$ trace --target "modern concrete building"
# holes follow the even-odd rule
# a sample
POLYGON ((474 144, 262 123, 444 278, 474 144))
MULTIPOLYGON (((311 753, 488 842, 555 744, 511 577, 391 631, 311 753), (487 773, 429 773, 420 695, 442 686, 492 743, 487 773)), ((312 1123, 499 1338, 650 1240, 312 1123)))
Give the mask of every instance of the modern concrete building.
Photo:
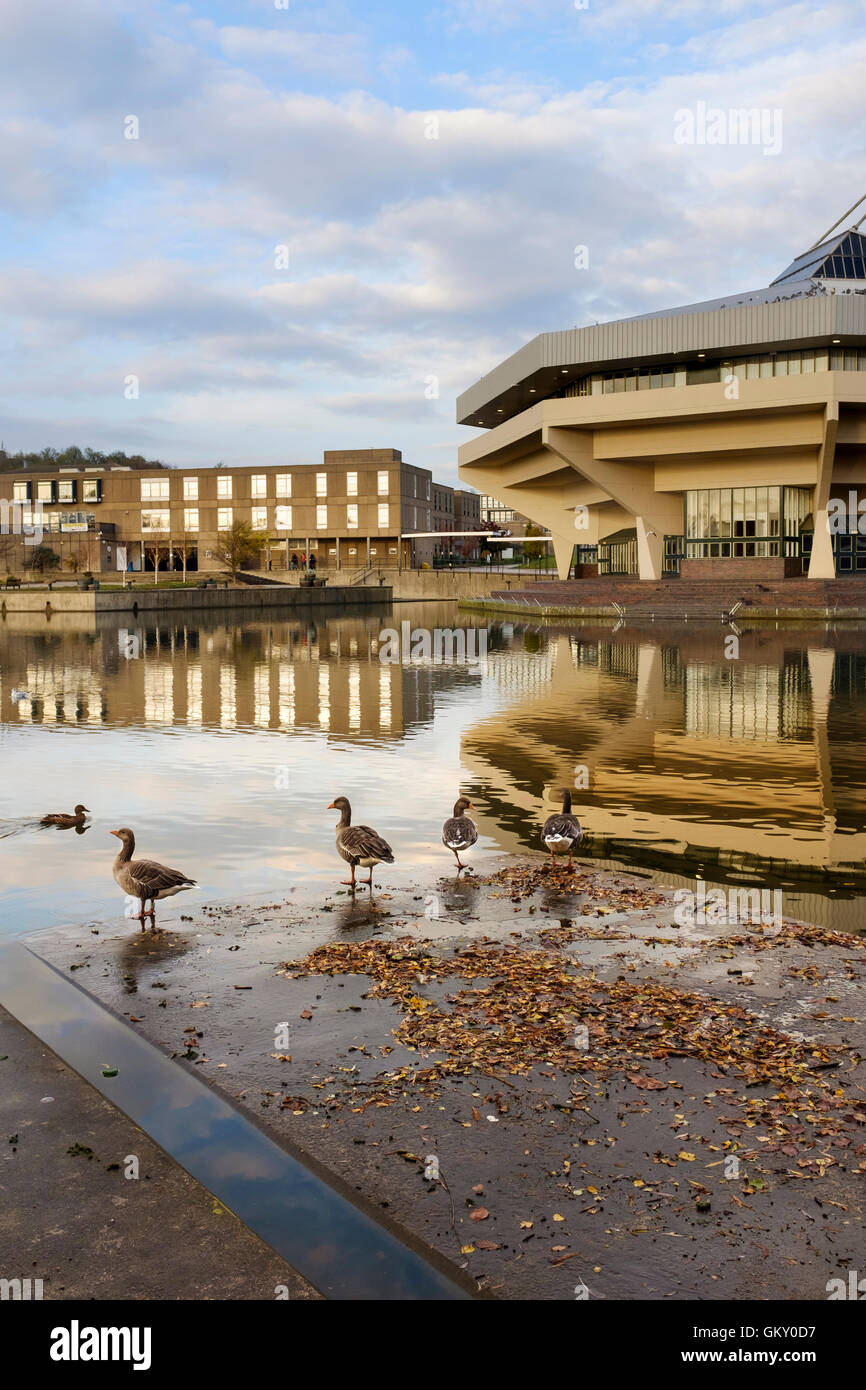
MULTIPOLYGON (((315 558, 317 569, 357 571, 369 568, 403 568, 432 559, 433 541, 404 539, 407 534, 429 532, 432 526, 432 473, 405 462, 397 449, 325 451, 322 464, 193 468, 90 466, 0 473, 0 505, 8 521, 12 504, 17 504, 21 521, 38 516, 45 544, 60 556, 62 569, 95 572, 175 569, 218 571, 224 569, 216 553, 218 535, 240 519, 262 534, 261 552, 247 568, 282 570, 315 558)), ((5 525, 3 564, 6 569, 26 565, 27 551, 5 525)))
POLYGON ((485 431, 460 449, 460 478, 551 531, 560 578, 567 578, 574 558, 576 575, 632 573, 647 581, 672 576, 777 579, 796 574, 818 579, 866 572, 866 534, 859 534, 858 507, 866 511, 866 239, 854 228, 830 236, 791 263, 768 288, 592 327, 540 334, 458 398, 457 422, 485 431))

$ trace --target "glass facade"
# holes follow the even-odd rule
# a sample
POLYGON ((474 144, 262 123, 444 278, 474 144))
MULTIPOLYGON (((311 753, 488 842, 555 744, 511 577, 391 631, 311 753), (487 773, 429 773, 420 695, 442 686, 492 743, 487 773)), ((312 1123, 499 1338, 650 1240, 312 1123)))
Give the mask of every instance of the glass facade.
POLYGON ((760 558, 800 554, 800 536, 811 520, 812 489, 776 486, 749 487, 694 490, 685 494, 685 558, 760 558))

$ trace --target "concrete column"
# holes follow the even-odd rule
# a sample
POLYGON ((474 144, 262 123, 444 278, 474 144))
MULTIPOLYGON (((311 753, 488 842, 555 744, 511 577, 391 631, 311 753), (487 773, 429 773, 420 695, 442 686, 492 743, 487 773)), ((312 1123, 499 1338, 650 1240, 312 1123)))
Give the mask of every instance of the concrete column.
POLYGON ((658 580, 662 578, 663 564, 664 537, 654 528, 650 526, 643 516, 637 515, 635 518, 636 526, 639 576, 640 580, 658 580))
POLYGON ((552 533, 553 544, 558 576, 561 581, 568 578, 575 542, 575 531, 565 534, 552 533))
POLYGON ((828 516, 828 507, 835 456, 835 449, 839 418, 838 402, 829 402, 825 411, 824 438, 819 452, 817 481, 814 491, 813 513, 814 527, 813 543, 808 572, 808 579, 831 579, 836 577, 835 560, 828 516))

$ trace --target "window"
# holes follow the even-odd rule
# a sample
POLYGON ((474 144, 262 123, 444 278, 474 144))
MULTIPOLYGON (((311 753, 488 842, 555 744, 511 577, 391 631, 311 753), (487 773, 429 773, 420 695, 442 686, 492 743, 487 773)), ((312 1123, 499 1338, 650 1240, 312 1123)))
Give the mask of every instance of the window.
POLYGON ((163 532, 167 533, 170 528, 170 511, 166 509, 152 510, 148 509, 141 512, 141 529, 143 533, 163 532))
POLYGON ((291 474, 276 475, 275 481, 276 485, 276 497, 292 497, 292 485, 291 474))
POLYGON ((327 474, 323 472, 316 473, 316 495, 320 497, 327 497, 327 474))
POLYGON ((217 525, 219 531, 230 530, 233 524, 233 508, 219 508, 217 512, 217 525))
POLYGON ((198 508, 186 508, 183 513, 184 519, 184 530, 188 532, 197 532, 199 529, 199 513, 198 508))
POLYGON ((380 503, 378 506, 378 526, 387 528, 389 525, 389 507, 387 503, 380 503))
POLYGON ((267 507, 253 507, 251 522, 253 529, 258 531, 267 529, 267 507))
POLYGON ((197 501, 199 497, 199 481, 197 477, 184 477, 183 482, 183 494, 184 500, 197 501))
POLYGON ((267 475, 252 475, 251 480, 251 496, 254 498, 265 498, 267 495, 267 475))
MULTIPOLYGON (((102 499, 102 484, 101 480, 93 479, 82 481, 82 501, 87 502, 100 502, 102 499)), ((165 496, 169 496, 167 490, 165 496)), ((166 481, 166 489, 168 485, 166 481)))
POLYGON ((430 479, 426 479, 426 500, 430 501, 431 497, 431 483, 430 479))
POLYGON ((347 529, 358 529, 358 508, 357 504, 347 504, 347 529))
POLYGON ((55 483, 51 480, 41 480, 37 482, 37 500, 44 503, 52 503, 56 500, 55 495, 55 483))
POLYGON ((18 502, 31 500, 31 483, 28 481, 17 481, 13 483, 13 500, 18 502))
POLYGON ((327 529, 327 505, 317 505, 316 510, 316 523, 317 529, 327 529))
POLYGON ((62 514, 57 512, 52 512, 47 515, 47 530, 55 532, 59 532, 61 528, 62 518, 62 514))
POLYGON ((378 495, 388 495, 389 489, 388 473, 386 469, 378 472, 378 495))
POLYGON ((217 495, 218 499, 225 500, 231 499, 233 495, 233 490, 232 485, 233 481, 231 476, 217 476, 217 495))
MULTIPOLYGON (((166 478, 141 479, 141 501, 154 501, 169 500, 170 494, 170 480, 166 478)), ((95 500, 88 496, 88 480, 83 483, 83 500, 95 500)))
POLYGON ((431 513, 429 507, 426 511, 426 528, 429 532, 431 525, 431 513))
POLYGON ((58 482, 58 492, 57 501, 64 503, 74 503, 76 500, 76 480, 66 479, 58 482))
POLYGON ((358 496, 358 476, 357 472, 348 472, 346 476, 346 491, 348 496, 358 496))
POLYGON ((292 507, 288 505, 277 505, 275 513, 275 525, 277 530, 284 530, 289 531, 292 527, 292 507))
POLYGON ((412 477, 413 485, 413 497, 417 498, 417 475, 413 473, 412 477))

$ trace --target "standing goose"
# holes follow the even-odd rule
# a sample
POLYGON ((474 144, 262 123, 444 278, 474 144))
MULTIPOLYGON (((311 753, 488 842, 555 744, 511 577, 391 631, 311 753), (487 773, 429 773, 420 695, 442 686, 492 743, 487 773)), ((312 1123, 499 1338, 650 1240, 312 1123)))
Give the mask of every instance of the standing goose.
POLYGON ((583 838, 583 832, 577 817, 571 813, 572 796, 569 789, 563 787, 559 794, 562 799, 562 813, 552 815, 546 820, 542 832, 542 838, 551 855, 551 865, 555 862, 554 855, 568 851, 569 858, 568 863, 570 868, 573 863, 573 851, 583 838))
POLYGON ((122 841, 122 848, 114 861, 113 876, 116 882, 127 895, 140 901, 142 910, 138 915, 144 931, 146 916, 150 915, 152 927, 155 931, 155 903, 157 899, 167 898, 196 885, 196 881, 191 879, 181 872, 150 860, 132 860, 135 844, 134 832, 129 827, 109 831, 122 841), (151 903, 150 913, 145 912, 145 904, 149 899, 151 903))
POLYGON ((460 860, 460 851, 468 852, 477 843, 478 835, 475 823, 465 812, 474 808, 468 798, 460 797, 454 806, 452 815, 444 823, 442 831, 442 843, 454 853, 459 871, 466 867, 460 860))
POLYGON ((53 826, 66 829, 81 826, 88 812, 88 808, 81 804, 75 806, 73 814, 63 813, 49 813, 41 818, 40 824, 44 826, 53 826))
POLYGON ((394 863, 394 856, 390 846, 377 832, 365 825, 351 825, 351 805, 345 797, 339 795, 329 805, 328 809, 337 809, 342 813, 336 829, 336 846, 340 855, 351 867, 351 879, 343 883, 355 890, 355 871, 357 866, 367 867, 370 871, 369 878, 363 882, 372 888, 373 868, 380 863, 394 863))

